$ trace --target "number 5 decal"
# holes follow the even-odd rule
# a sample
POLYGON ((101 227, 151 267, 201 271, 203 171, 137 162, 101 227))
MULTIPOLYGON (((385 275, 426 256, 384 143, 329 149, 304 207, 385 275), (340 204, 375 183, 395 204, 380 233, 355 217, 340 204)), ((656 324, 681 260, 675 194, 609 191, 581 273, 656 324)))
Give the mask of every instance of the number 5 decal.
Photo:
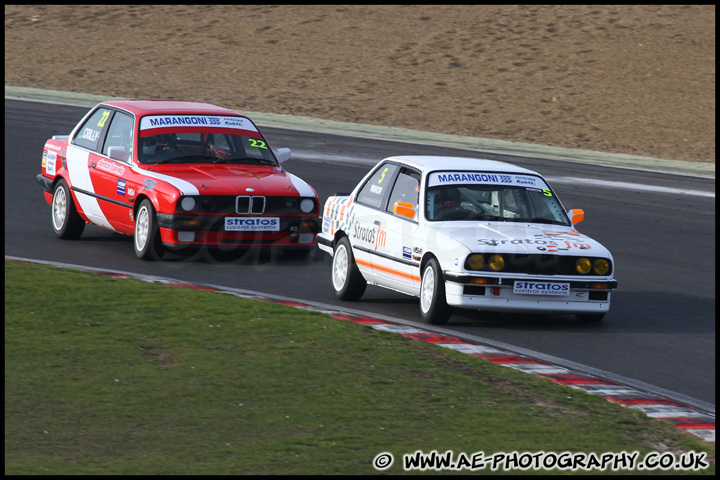
POLYGON ((381 178, 377 181, 378 185, 381 184, 384 179, 387 172, 388 172, 389 168, 385 168, 382 173, 381 178))

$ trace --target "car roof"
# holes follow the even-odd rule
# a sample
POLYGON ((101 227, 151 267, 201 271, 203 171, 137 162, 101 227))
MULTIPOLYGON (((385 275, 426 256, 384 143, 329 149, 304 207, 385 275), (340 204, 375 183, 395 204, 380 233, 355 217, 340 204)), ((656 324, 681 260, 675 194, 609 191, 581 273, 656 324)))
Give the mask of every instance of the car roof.
POLYGON ((102 104, 111 106, 123 109, 140 116, 151 114, 186 114, 225 115, 246 116, 232 110, 207 103, 196 102, 153 100, 125 99, 123 100, 113 100, 102 102, 102 104))
POLYGON ((537 172, 512 164, 504 162, 477 158, 445 156, 428 156, 404 155, 402 156, 395 156, 386 158, 385 160, 395 161, 419 168, 426 174, 435 171, 479 171, 530 174, 541 176, 537 172))

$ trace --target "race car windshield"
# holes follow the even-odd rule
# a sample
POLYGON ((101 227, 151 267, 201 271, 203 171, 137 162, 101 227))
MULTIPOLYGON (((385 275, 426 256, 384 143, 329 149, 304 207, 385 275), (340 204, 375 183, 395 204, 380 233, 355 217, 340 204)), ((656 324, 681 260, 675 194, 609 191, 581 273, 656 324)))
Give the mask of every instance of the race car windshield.
POLYGON ((262 139, 236 133, 209 133, 205 131, 192 132, 185 129, 181 132, 173 132, 154 135, 141 135, 139 142, 139 161, 144 164, 181 163, 227 163, 269 165, 278 165, 277 161, 266 142, 262 139))
POLYGON ((571 225, 560 203, 550 190, 532 187, 476 184, 456 184, 441 185, 428 188, 425 201, 427 219, 431 221, 487 221, 541 223, 567 226, 571 225))

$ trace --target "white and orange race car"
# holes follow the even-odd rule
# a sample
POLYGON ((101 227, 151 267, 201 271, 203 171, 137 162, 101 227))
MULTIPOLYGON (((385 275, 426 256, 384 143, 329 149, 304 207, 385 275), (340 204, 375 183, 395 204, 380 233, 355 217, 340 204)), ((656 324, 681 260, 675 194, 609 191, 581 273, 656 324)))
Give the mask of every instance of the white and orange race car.
POLYGON ((192 252, 205 245, 225 251, 260 246, 271 246, 287 251, 307 253, 314 251, 318 229, 319 202, 315 189, 280 165, 290 157, 290 149, 281 148, 274 152, 254 123, 246 116, 228 109, 205 103, 135 100, 104 101, 92 108, 68 135, 55 136, 46 142, 42 156, 42 170, 37 180, 52 208, 52 226, 57 236, 64 239, 79 238, 87 222, 120 233, 134 236, 135 253, 141 259, 159 259, 165 251, 192 252))
POLYGON ((611 293, 615 288, 613 257, 605 247, 574 228, 585 217, 581 209, 566 211, 555 193, 539 173, 503 162, 453 157, 401 156, 386 158, 368 173, 349 196, 329 196, 323 211, 322 231, 318 236, 318 248, 333 255, 332 281, 337 297, 346 300, 359 300, 369 283, 419 297, 421 317, 431 323, 443 323, 448 320, 453 307, 503 312, 571 314, 584 321, 600 321, 610 308, 611 293))

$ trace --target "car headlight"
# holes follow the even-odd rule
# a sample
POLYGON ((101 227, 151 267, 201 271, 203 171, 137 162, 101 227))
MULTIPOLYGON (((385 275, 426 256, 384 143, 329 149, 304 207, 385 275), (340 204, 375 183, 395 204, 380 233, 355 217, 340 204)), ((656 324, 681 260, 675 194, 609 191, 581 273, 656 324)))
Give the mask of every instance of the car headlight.
POLYGON ((608 272, 610 268, 610 264, 608 260, 604 259, 596 259, 593 263, 593 270, 596 274, 600 275, 604 275, 608 272))
POLYGON ((499 271, 503 269, 505 265, 505 260, 502 255, 496 255, 498 254, 491 256, 488 263, 491 269, 495 271, 499 271))
POLYGON ((587 274, 590 270, 592 266, 592 265, 591 261, 587 258, 581 258, 576 261, 576 270, 581 274, 587 274))
POLYGON ((182 197, 179 204, 181 209, 185 211, 191 211, 195 208, 197 203, 194 197, 182 197))
POLYGON ((300 208, 303 213, 309 213, 313 211, 314 209, 314 205, 315 205, 313 200, 308 198, 306 198, 302 200, 300 204, 300 208))
POLYGON ((215 207, 215 198, 211 196, 201 196, 199 202, 200 208, 205 211, 212 211, 215 207))
POLYGON ((287 212, 295 212, 297 208, 297 201, 293 198, 286 198, 284 202, 284 207, 287 212))
POLYGON ((484 254, 475 253, 469 255, 466 260, 466 268, 474 270, 480 270, 485 264, 484 254))

